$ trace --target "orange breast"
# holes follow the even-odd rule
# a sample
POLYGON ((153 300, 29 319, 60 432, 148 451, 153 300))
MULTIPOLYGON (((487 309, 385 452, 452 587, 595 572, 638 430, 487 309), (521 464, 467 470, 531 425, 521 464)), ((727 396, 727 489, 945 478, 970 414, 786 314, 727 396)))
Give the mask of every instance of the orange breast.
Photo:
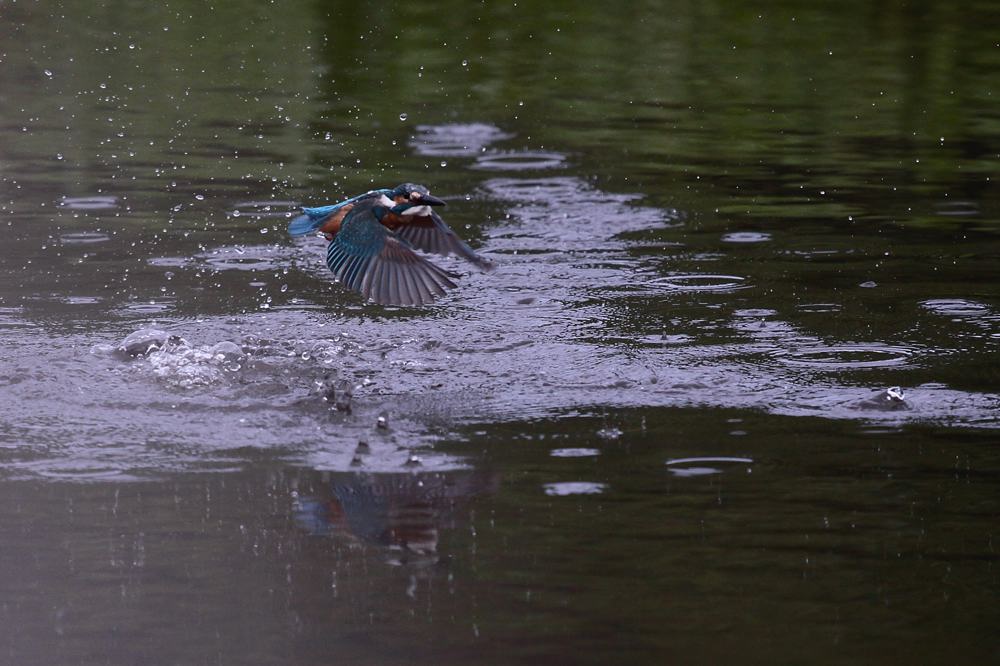
POLYGON ((353 208, 355 204, 349 204, 338 210, 327 219, 318 230, 331 238, 339 232, 343 221, 346 216, 353 208))

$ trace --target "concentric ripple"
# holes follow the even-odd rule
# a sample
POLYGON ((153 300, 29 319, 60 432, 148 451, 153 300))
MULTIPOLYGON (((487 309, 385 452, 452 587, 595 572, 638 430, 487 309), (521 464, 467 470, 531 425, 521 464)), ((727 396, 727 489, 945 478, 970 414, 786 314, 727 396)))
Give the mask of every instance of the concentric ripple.
POLYGON ((750 285, 745 284, 746 278, 732 275, 700 274, 682 274, 653 279, 645 283, 646 285, 664 288, 674 291, 728 292, 746 288, 750 285))
POLYGON ((62 207, 78 210, 106 210, 118 208, 119 198, 115 196, 91 196, 89 197, 64 197, 59 204, 62 207))
POLYGON ((987 315, 991 310, 984 304, 969 300, 968 299, 932 299, 921 302, 921 306, 935 314, 954 317, 976 317, 987 315))
POLYGON ((692 457, 667 460, 665 464, 672 475, 683 477, 703 476, 723 473, 727 469, 735 466, 752 465, 755 460, 745 457, 710 456, 708 457, 692 457))
POLYGON ((592 448, 559 448, 551 450, 549 455, 553 457, 566 458, 575 458, 594 457, 600 455, 600 450, 592 448))
POLYGON ((108 234, 92 231, 81 231, 61 234, 59 237, 60 242, 64 244, 88 244, 105 242, 111 239, 108 234))
POLYGON ((771 235, 765 232, 733 232, 722 235, 721 239, 725 242, 732 243, 756 243, 771 241, 771 235))
POLYGON ((545 494, 552 496, 591 495, 604 493, 608 488, 607 484, 594 482, 560 482, 556 483, 549 483, 544 485, 545 494))
POLYGON ((484 123, 456 123, 440 125, 417 125, 417 134, 410 140, 410 145, 418 155, 436 157, 475 157, 482 153, 487 146, 495 142, 512 138, 513 134, 502 131, 496 126, 484 123))
POLYGON ((553 152, 524 150, 526 151, 493 152, 481 156, 472 167, 476 169, 498 171, 522 171, 561 168, 565 166, 566 156, 560 153, 553 152))
POLYGON ((774 356, 784 363, 791 365, 828 369, 863 369, 901 366, 907 364, 915 353, 912 349, 900 346, 869 344, 849 344, 845 345, 808 347, 791 350, 781 350, 774 352, 774 356))

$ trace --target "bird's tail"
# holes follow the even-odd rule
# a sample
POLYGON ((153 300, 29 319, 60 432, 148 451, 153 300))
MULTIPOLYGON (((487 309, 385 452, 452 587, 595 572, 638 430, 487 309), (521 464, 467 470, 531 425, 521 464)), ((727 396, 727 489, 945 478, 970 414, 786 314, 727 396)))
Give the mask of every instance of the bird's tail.
POLYGON ((292 219, 288 225, 288 233, 293 236, 299 236, 308 234, 317 230, 322 224, 324 220, 324 216, 311 216, 307 210, 304 213, 292 219))

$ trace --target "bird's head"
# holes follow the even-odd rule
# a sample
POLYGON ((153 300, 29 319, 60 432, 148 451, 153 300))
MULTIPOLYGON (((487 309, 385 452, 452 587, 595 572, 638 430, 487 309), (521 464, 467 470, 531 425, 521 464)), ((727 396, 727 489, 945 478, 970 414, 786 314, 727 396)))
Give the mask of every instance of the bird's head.
POLYGON ((413 207, 420 206, 442 206, 446 205, 444 201, 431 195, 427 187, 418 184, 410 183, 402 183, 390 191, 389 198, 397 205, 393 210, 400 209, 396 212, 401 212, 413 207))

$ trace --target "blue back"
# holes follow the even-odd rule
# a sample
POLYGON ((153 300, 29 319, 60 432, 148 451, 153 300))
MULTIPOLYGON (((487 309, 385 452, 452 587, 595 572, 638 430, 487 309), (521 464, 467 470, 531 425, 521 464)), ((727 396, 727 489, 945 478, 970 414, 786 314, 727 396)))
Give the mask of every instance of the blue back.
POLYGON ((318 229, 329 216, 344 206, 366 198, 390 194, 392 190, 386 189, 379 189, 366 192, 335 204, 318 207, 302 207, 303 214, 294 218, 288 223, 288 234, 295 236, 308 234, 318 229))

